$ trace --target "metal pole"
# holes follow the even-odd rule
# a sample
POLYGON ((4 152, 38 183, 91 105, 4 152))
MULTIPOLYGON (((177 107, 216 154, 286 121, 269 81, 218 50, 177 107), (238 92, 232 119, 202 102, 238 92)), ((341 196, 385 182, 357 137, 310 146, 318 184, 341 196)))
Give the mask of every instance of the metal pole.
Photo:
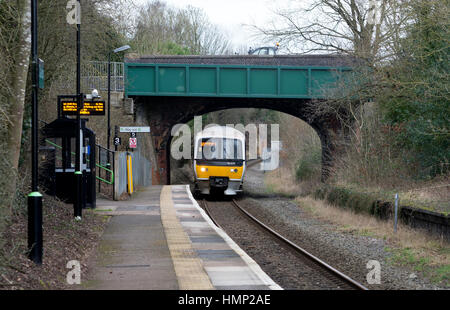
POLYGON ((38 265, 42 264, 43 247, 42 232, 42 196, 38 190, 38 86, 38 71, 37 38, 37 0, 31 0, 31 22, 32 42, 31 46, 32 60, 32 191, 28 196, 28 242, 29 258, 38 265))
MULTIPOLYGON (((101 151, 100 146, 96 146, 98 147, 98 164, 100 167, 101 163, 101 151)), ((98 191, 100 194, 101 190, 101 181, 99 178, 98 183, 98 191)), ((101 177, 101 169, 98 169, 98 176, 101 177)))
POLYGON ((398 232, 397 231, 397 223, 398 215, 397 217, 398 213, 398 205, 399 197, 397 192, 395 195, 395 207, 394 224, 394 233, 398 232))
POLYGON ((110 121, 110 112, 111 108, 110 103, 111 79, 111 63, 110 65, 111 59, 110 59, 111 54, 112 53, 108 52, 108 92, 107 97, 108 102, 107 103, 108 107, 107 124, 107 147, 108 151, 107 156, 107 164, 109 167, 110 161, 110 153, 109 155, 110 145, 111 128, 110 121))
MULTIPOLYGON (((79 23, 77 23, 77 60, 76 83, 77 104, 76 131, 76 147, 75 170, 76 192, 76 196, 74 200, 74 217, 77 219, 81 219, 82 213, 82 181, 83 177, 81 169, 81 123, 80 112, 82 103, 81 84, 80 86, 81 60, 80 48, 81 34, 80 28, 81 19, 81 15, 79 18, 79 23)), ((80 0, 77 0, 80 7, 80 11, 76 14, 81 13, 81 4, 80 0)))

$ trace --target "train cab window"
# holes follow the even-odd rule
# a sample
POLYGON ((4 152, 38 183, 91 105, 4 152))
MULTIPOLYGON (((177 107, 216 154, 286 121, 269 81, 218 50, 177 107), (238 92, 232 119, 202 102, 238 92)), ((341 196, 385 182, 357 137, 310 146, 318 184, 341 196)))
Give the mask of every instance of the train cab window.
POLYGON ((198 152, 196 158, 222 160, 243 160, 243 152, 242 141, 236 139, 224 138, 203 138, 199 144, 198 148, 198 152))

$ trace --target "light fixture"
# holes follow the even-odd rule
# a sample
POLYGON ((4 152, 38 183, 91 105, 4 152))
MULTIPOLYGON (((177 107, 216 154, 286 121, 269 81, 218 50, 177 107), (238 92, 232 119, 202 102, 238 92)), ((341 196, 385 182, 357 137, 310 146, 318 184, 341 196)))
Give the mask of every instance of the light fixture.
POLYGON ((129 45, 125 45, 123 46, 122 46, 113 50, 114 54, 115 53, 121 52, 127 50, 131 48, 129 45))

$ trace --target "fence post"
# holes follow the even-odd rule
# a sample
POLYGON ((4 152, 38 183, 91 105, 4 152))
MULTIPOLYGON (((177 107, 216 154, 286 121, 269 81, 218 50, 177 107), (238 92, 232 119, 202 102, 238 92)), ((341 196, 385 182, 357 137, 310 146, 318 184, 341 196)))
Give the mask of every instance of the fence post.
POLYGON ((133 158, 131 154, 129 153, 127 153, 127 178, 128 190, 128 194, 133 194, 133 189, 134 191, 133 184, 133 165, 132 161, 133 158))
POLYGON ((395 207, 394 224, 394 233, 397 233, 397 223, 398 207, 398 203, 399 197, 397 192, 395 195, 395 207))

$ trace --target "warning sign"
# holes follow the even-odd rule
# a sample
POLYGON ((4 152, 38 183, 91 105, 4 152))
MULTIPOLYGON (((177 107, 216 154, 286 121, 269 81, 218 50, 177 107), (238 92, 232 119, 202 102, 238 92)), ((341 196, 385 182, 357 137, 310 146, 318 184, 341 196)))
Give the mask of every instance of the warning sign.
POLYGON ((136 148, 137 146, 137 138, 129 138, 129 147, 132 148, 136 148))

